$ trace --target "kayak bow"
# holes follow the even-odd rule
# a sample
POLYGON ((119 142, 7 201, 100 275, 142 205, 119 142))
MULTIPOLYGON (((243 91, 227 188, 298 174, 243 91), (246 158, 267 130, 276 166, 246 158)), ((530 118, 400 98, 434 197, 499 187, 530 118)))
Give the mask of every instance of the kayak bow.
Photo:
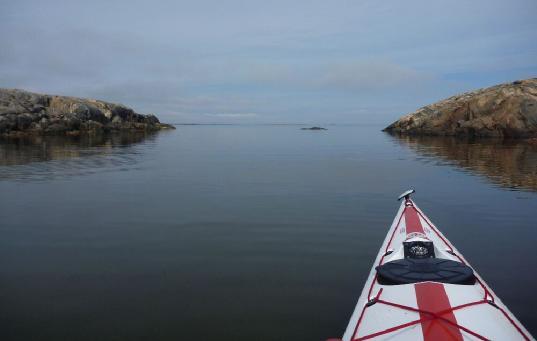
POLYGON ((415 192, 411 190, 402 194, 398 200, 404 199, 383 243, 345 332, 342 341, 353 341, 373 339, 421 340, 535 340, 458 251, 411 200, 410 195, 415 192))

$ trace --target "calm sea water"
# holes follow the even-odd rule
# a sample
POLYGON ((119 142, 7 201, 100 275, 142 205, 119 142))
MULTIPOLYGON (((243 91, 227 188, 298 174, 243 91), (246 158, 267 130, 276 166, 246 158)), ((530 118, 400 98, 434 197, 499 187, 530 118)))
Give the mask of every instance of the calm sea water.
POLYGON ((121 136, 78 139, 54 138, 0 142, 0 334, 1 340, 321 340, 342 335, 375 256, 398 207, 397 194, 413 186, 417 191, 414 199, 465 256, 532 333, 537 335, 537 284, 535 243, 537 239, 537 146, 491 142, 470 142, 433 138, 396 138, 380 132, 378 126, 329 126, 327 131, 302 131, 296 126, 178 126, 178 130, 147 136, 121 136))

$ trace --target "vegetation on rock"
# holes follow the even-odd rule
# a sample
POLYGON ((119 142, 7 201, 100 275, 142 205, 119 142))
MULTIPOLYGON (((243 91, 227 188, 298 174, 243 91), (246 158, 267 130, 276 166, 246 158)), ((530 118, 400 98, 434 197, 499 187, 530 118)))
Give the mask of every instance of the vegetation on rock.
POLYGON ((419 135, 460 135, 474 137, 528 138, 537 136, 537 77, 498 85, 454 96, 433 104, 421 108, 416 111, 405 116, 384 129, 384 131, 400 134, 419 135))
POLYGON ((156 116, 139 114, 125 106, 92 99, 84 99, 72 97, 47 95, 39 94, 16 89, 0 89, 0 136, 14 136, 34 134, 69 135, 84 133, 92 133, 114 131, 151 131, 170 128, 175 129, 170 125, 161 123, 156 116))

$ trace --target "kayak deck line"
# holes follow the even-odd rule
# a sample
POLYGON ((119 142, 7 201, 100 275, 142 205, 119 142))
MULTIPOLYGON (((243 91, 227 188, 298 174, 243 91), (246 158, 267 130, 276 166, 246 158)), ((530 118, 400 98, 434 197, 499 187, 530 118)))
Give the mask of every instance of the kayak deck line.
POLYGON ((436 340, 440 339, 443 335, 442 324, 436 323, 436 319, 440 318, 448 324, 446 331, 450 333, 454 340, 463 340, 460 328, 463 327, 458 325, 445 290, 442 284, 431 282, 425 282, 421 283, 416 283, 414 286, 416 293, 417 303, 420 310, 420 316, 423 330, 424 336, 430 337, 436 340), (443 315, 438 313, 444 311, 443 315), (435 318, 430 319, 431 315, 435 318))
POLYGON ((492 291, 458 251, 414 203, 409 197, 414 191, 407 191, 399 199, 404 199, 382 245, 343 337, 341 341, 354 341, 381 338, 408 340, 469 340, 514 339, 535 340, 529 333, 492 291))
MULTIPOLYGON (((355 339, 356 341, 369 339, 420 323, 424 324, 428 323, 432 326, 436 319, 438 319, 449 324, 448 328, 453 326, 457 328, 452 330, 450 339, 455 340, 463 340, 459 328, 473 335, 482 340, 488 340, 488 339, 472 331, 467 328, 457 324, 453 315, 453 311, 477 304, 488 303, 486 300, 476 301, 451 308, 447 308, 436 313, 422 308, 414 308, 383 300, 380 299, 381 289, 379 293, 371 303, 367 305, 368 307, 374 304, 379 303, 388 305, 407 310, 416 312, 420 314, 420 319, 415 320, 396 326, 371 334, 355 339), (451 316, 443 317, 444 314, 451 314, 451 316)), ((431 337, 430 340, 441 340, 446 334, 434 335, 427 330, 427 337, 431 337)), ((424 283, 420 283, 420 285, 432 285, 437 283, 426 282, 424 283)), ((448 306, 447 297, 444 292, 443 303, 447 302, 448 306)), ((434 303, 436 302, 424 301, 425 305, 429 303, 434 303)), ((426 325, 425 330, 429 329, 430 327, 426 325)), ((424 289, 429 291, 429 288, 424 289)))

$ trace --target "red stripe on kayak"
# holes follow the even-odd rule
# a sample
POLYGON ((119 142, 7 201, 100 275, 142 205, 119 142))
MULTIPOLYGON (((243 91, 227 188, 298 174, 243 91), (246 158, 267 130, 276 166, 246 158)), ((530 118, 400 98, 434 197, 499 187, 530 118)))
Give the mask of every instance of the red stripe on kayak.
POLYGON ((424 232, 420 219, 416 210, 414 207, 408 207, 408 209, 405 209, 405 216, 406 234, 414 233, 415 232, 424 233, 424 232))
POLYGON ((463 339, 460 329, 456 327, 457 323, 455 316, 451 310, 451 306, 444 287, 441 283, 425 282, 415 284, 415 288, 418 307, 420 310, 435 313, 439 313, 443 312, 442 317, 454 324, 448 323, 439 319, 430 319, 431 315, 420 312, 420 319, 426 319, 421 322, 424 341, 445 340, 453 340, 462 341, 463 339))

